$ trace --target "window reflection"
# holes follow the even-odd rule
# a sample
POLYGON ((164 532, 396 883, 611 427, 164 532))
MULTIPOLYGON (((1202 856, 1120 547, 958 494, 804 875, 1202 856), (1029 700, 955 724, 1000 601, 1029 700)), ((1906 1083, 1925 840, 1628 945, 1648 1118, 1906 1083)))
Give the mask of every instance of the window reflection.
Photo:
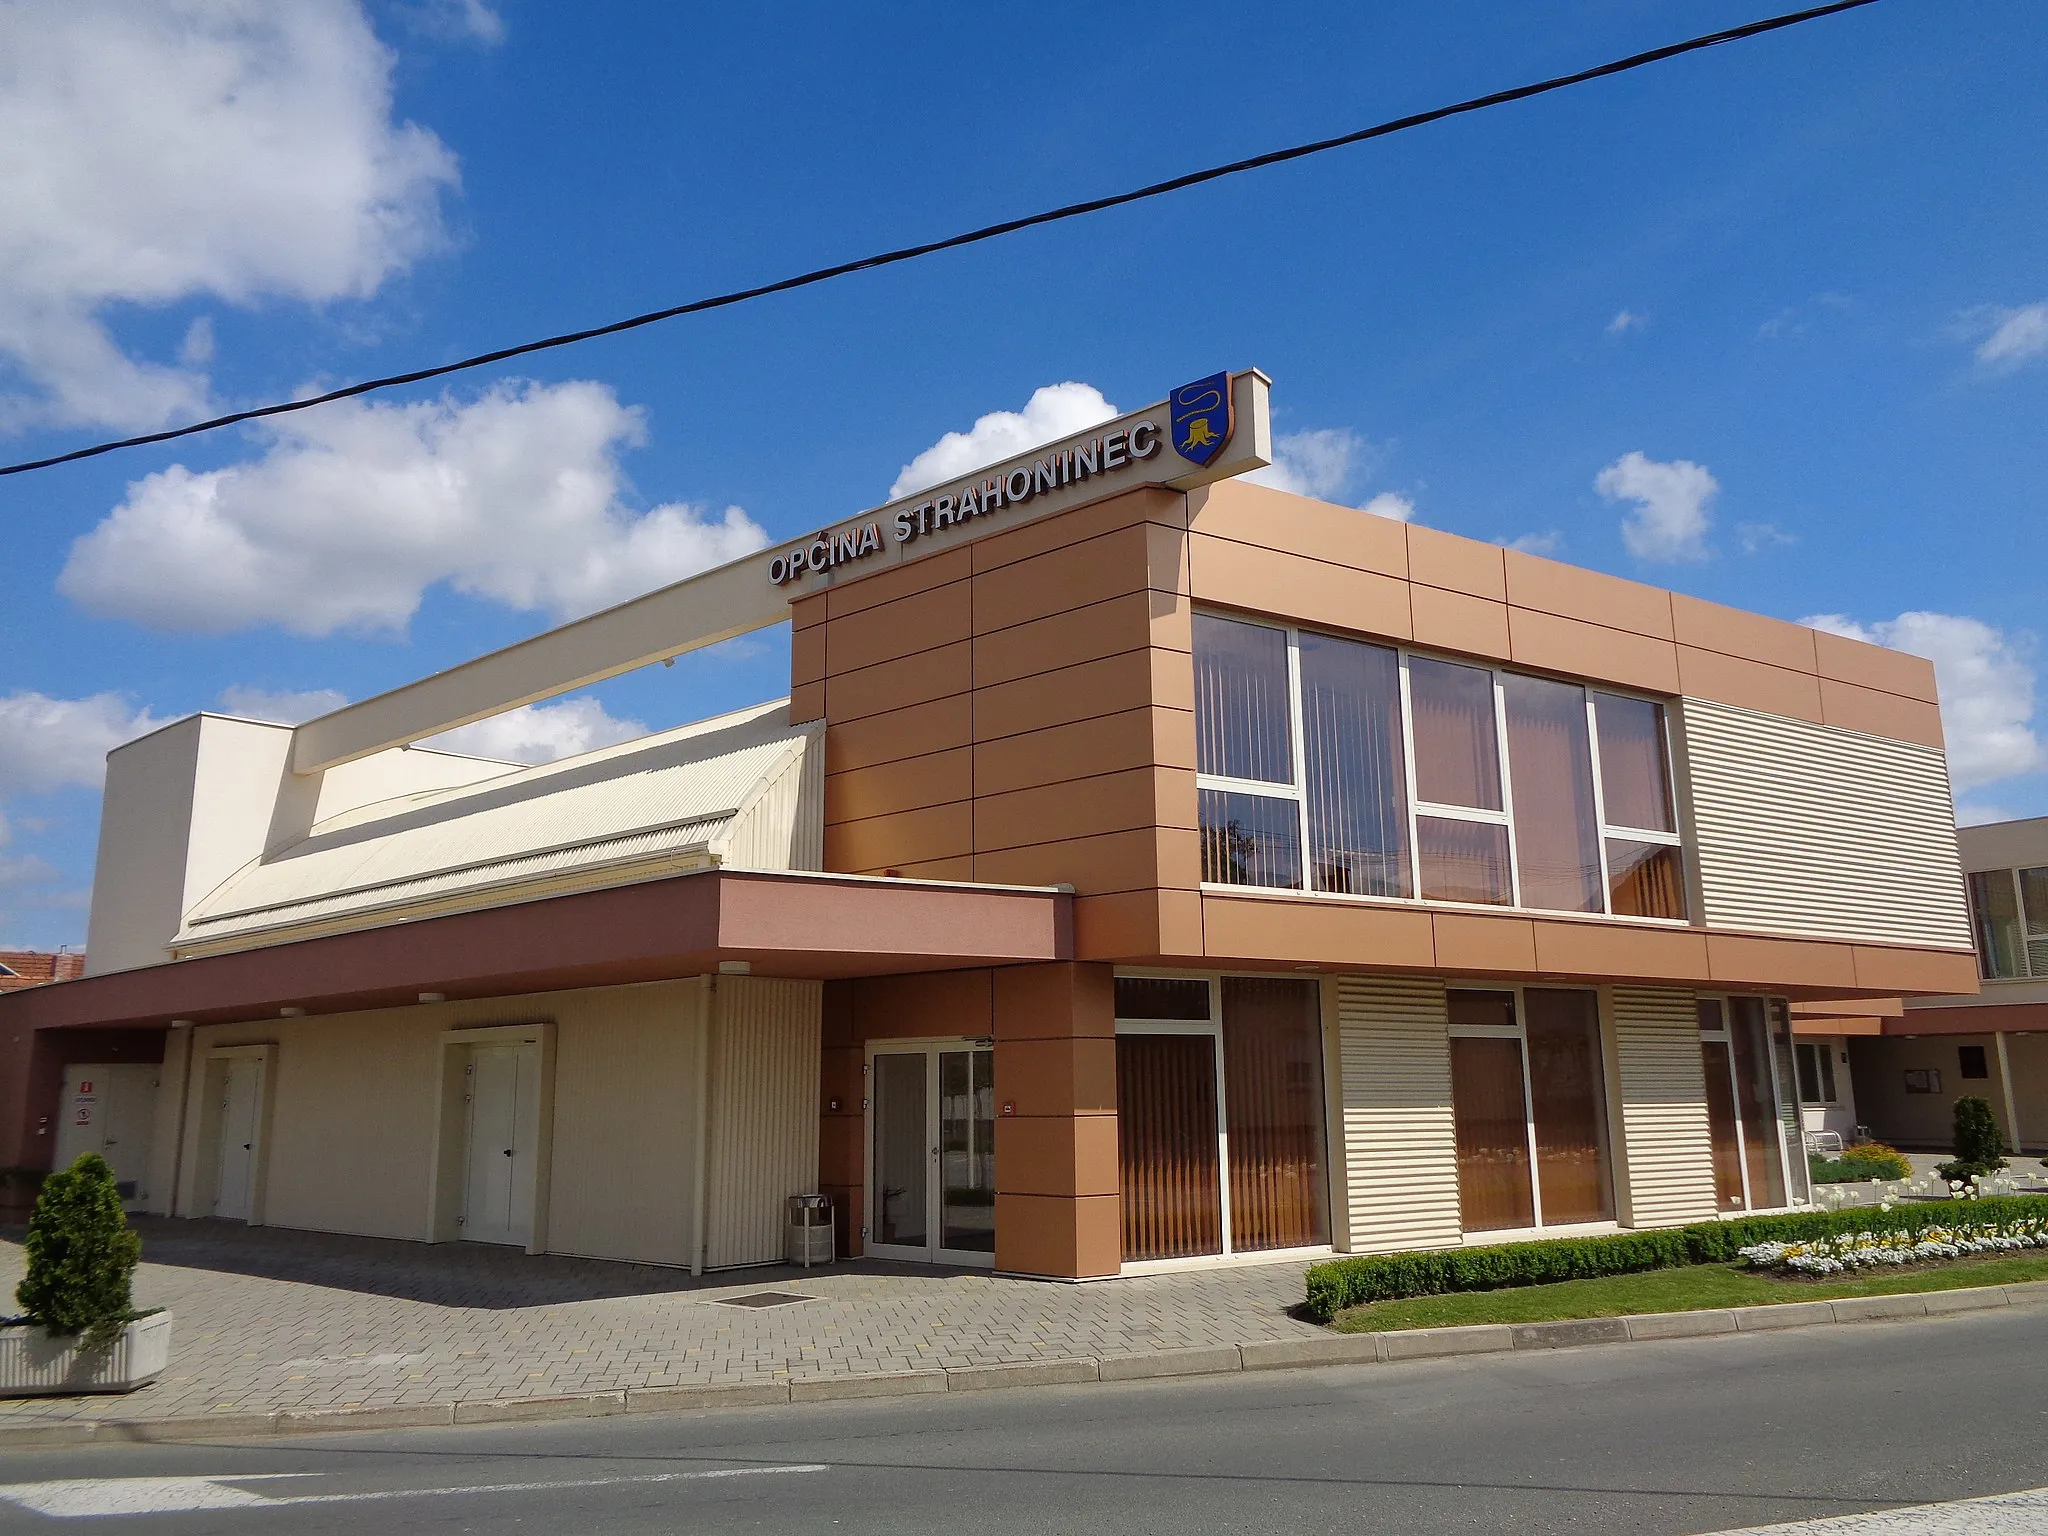
POLYGON ((1594 807, 1591 757, 1583 689, 1576 685, 1511 674, 1503 678, 1509 762, 1523 906, 1555 910, 1597 912, 1604 909, 1600 872, 1599 832, 1594 807))

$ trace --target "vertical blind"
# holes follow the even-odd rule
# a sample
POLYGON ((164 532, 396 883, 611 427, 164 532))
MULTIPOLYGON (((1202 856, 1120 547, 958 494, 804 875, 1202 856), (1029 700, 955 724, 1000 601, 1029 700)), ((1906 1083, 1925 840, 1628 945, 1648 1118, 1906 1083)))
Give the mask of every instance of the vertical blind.
POLYGON ((1207 779, 1198 794, 1204 881, 1211 883, 1498 905, 1684 920, 1686 881, 1666 760, 1663 705, 1618 694, 1590 693, 1577 685, 1420 656, 1361 641, 1198 613, 1193 628, 1198 773, 1207 779), (1415 805, 1411 806, 1408 755, 1412 744, 1415 805))
POLYGON ((1231 1245, 1234 1251, 1312 1246, 1326 1242, 1325 1123, 1319 985, 1305 980, 1231 977, 1222 982, 1222 1030, 1230 1175, 1231 1245))
POLYGON ((1584 690, 1575 685, 1512 674, 1504 678, 1510 781, 1514 801, 1519 867, 1524 905, 1543 909, 1596 912, 1602 910, 1598 825, 1594 804, 1591 759, 1587 737, 1584 690))
POLYGON ((1407 802, 1402 744, 1398 653, 1385 648, 1305 633, 1299 643, 1310 871, 1314 889, 1346 893, 1404 897, 1410 894, 1407 853, 1407 802))
POLYGON ((1547 1225, 1608 1220, 1613 1214, 1605 1092, 1596 994, 1586 991, 1530 988, 1525 994, 1527 1047, 1543 1221, 1547 1225))
POLYGON ((1128 1261, 1219 1254, 1222 1243, 1214 1040, 1208 1035, 1120 1034, 1116 1040, 1118 1121, 1123 1255, 1128 1261))

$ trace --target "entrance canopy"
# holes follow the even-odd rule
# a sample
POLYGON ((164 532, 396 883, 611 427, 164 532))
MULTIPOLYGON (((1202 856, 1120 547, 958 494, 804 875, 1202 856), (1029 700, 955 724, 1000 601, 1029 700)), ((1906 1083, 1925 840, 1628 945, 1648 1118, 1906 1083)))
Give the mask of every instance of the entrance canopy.
POLYGON ((459 999, 666 980, 744 967, 767 976, 822 979, 1070 960, 1071 895, 1057 888, 975 885, 806 873, 708 871, 113 973, 12 993, 0 999, 0 1030, 167 1026, 174 1021, 213 1023, 276 1017, 285 1009, 317 1014, 405 1006, 429 993, 459 999))

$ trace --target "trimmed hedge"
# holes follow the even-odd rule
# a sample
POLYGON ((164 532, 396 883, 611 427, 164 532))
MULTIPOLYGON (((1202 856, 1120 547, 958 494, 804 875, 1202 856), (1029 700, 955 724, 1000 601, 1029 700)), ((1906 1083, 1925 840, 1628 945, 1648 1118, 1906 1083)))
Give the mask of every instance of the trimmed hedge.
POLYGON ((1344 1308, 1381 1300, 1536 1285, 1700 1264, 1734 1262, 1740 1249, 1767 1241, 1797 1241, 1846 1232, 1915 1232, 1960 1221, 2001 1222, 2027 1217, 2048 1217, 2048 1196, 2017 1196, 1901 1204, 1889 1210, 1869 1207, 1736 1218, 1672 1229, 1339 1259, 1310 1267, 1306 1277, 1306 1312, 1324 1323, 1344 1308))

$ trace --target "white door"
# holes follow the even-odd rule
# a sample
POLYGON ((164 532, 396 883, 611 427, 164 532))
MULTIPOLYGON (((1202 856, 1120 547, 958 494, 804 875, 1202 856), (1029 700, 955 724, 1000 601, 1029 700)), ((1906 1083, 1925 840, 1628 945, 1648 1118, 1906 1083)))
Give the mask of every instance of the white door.
POLYGON ((222 1094, 219 1107, 219 1144, 213 1215, 227 1219, 249 1221, 252 1216, 261 1109, 263 1066, 260 1060, 230 1057, 224 1064, 222 1094))
POLYGON ((466 1175, 462 1235, 466 1240, 523 1246, 531 1242, 537 1129, 539 1051, 537 1044, 472 1047, 468 1066, 466 1175))

